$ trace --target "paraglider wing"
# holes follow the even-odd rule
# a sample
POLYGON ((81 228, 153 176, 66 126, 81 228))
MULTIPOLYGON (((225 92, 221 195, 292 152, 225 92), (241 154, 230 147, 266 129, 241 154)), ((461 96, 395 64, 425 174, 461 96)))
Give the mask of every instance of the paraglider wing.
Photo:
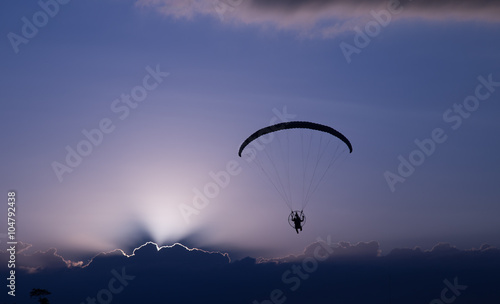
POLYGON ((330 134, 338 138, 348 146, 350 154, 352 151, 352 146, 348 139, 342 134, 336 130, 330 127, 323 125, 315 123, 303 121, 293 121, 291 122, 286 122, 280 123, 263 128, 257 131, 251 135, 244 141, 240 147, 238 154, 241 158, 241 155, 246 146, 250 144, 254 140, 266 134, 281 130, 301 128, 304 129, 310 129, 325 132, 330 134))
POLYGON ((274 187, 290 210, 303 211, 330 170, 340 157, 348 153, 352 153, 352 146, 350 142, 343 134, 328 126, 306 121, 292 121, 280 123, 263 128, 250 135, 241 145, 238 152, 239 157, 245 156, 247 162, 255 165, 265 176, 270 184, 274 187))

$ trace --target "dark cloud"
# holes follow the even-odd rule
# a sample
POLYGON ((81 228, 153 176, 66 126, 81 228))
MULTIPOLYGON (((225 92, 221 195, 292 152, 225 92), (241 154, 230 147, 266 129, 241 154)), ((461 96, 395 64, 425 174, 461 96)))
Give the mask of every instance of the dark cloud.
MULTIPOLYGON (((386 9, 390 7, 396 8, 400 8, 408 13, 407 17, 419 15, 419 17, 444 19, 451 16, 454 17, 460 16, 468 19, 483 19, 500 21, 500 2, 488 0, 477 1, 457 0, 443 0, 439 1, 429 0, 336 0, 277 0, 273 1, 259 0, 248 0, 248 7, 255 10, 263 12, 274 11, 289 15, 306 11, 315 12, 319 14, 324 11, 337 8, 336 9, 343 14, 344 18, 354 17, 372 11, 370 10, 386 9)), ((337 14, 332 10, 330 14, 338 18, 337 14)))
POLYGON ((355 8, 364 7, 369 7, 374 8, 384 6, 392 2, 396 4, 400 3, 402 5, 411 5, 412 7, 430 11, 446 9, 449 10, 471 10, 484 11, 490 9, 498 9, 500 5, 499 1, 487 0, 480 0, 476 1, 466 0, 442 0, 438 1, 432 0, 391 0, 307 0, 275 0, 271 1, 263 0, 249 0, 252 6, 264 9, 275 9, 285 11, 295 11, 307 8, 313 8, 320 9, 332 6, 343 6, 355 8))
MULTIPOLYGON (((19 265, 24 267, 17 269, 17 303, 29 303, 29 291, 33 288, 43 288, 51 291, 50 300, 54 303, 90 303, 95 298, 98 304, 100 299, 105 303, 137 303, 262 303, 271 297, 286 298, 286 303, 428 303, 441 297, 443 290, 451 285, 462 286, 456 303, 498 303, 500 299, 498 292, 498 274, 500 270, 500 250, 485 244, 478 249, 460 250, 448 244, 439 244, 430 250, 423 252, 420 248, 408 249, 395 249, 385 256, 380 255, 379 245, 376 241, 353 244, 346 243, 332 244, 328 240, 316 242, 307 247, 301 255, 280 259, 263 261, 248 257, 237 261, 231 261, 226 254, 188 248, 179 244, 159 248, 155 243, 146 243, 129 255, 120 250, 99 254, 86 266, 72 267, 53 250, 35 253, 23 260, 19 256, 19 265), (27 265, 40 268, 35 272, 27 271, 27 265)), ((2 293, 0 301, 13 302, 2 293)), ((444 293, 449 297, 454 296, 449 290, 444 293)))
MULTIPOLYGON (((29 252, 29 250, 33 245, 20 242, 16 246, 16 267, 27 272, 32 273, 47 269, 53 270, 58 269, 65 269, 71 267, 83 266, 83 262, 77 261, 65 260, 62 256, 58 255, 56 248, 51 248, 45 251, 41 251, 29 252)), ((0 251, 0 257, 2 261, 8 261, 9 259, 10 253, 6 251, 0 251)), ((8 265, 7 262, 0 264, 0 269, 6 270, 8 265)))
POLYGON ((430 0, 290 0, 219 0, 215 1, 201 0, 186 1, 182 0, 137 0, 137 5, 141 7, 151 7, 166 15, 176 18, 183 18, 192 19, 199 15, 210 15, 228 24, 234 23, 251 24, 266 26, 271 25, 279 29, 296 31, 302 36, 311 37, 331 38, 348 31, 352 31, 356 27, 362 27, 374 18, 372 13, 383 11, 389 13, 390 21, 401 19, 413 19, 452 20, 456 22, 473 20, 487 22, 500 22, 500 1, 483 0, 479 1, 451 0, 436 1, 430 0))
POLYGON ((328 259, 332 259, 345 257, 352 258, 374 258, 380 255, 379 243, 375 241, 367 242, 360 242, 354 245, 347 242, 341 242, 337 244, 330 244, 329 240, 321 240, 311 244, 305 248, 303 254, 297 256, 295 255, 290 255, 282 258, 266 259, 258 259, 259 263, 275 262, 276 263, 291 263, 315 256, 321 249, 325 254, 328 253, 328 259))

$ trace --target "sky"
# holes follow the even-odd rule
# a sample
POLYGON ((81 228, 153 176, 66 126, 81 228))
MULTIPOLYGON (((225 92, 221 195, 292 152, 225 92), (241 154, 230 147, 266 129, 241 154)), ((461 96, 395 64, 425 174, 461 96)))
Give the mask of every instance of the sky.
MULTIPOLYGON (((378 257, 405 247, 431 254, 439 243, 446 243, 459 252, 500 247, 499 162, 500 61, 499 21, 500 5, 494 1, 350 1, 174 0, 84 1, 44 0, 0 3, 0 78, 1 106, 0 186, 7 203, 8 192, 16 192, 15 238, 28 248, 24 276, 42 270, 41 278, 52 267, 36 265, 36 253, 65 261, 68 276, 103 252, 117 252, 126 258, 142 245, 172 246, 227 255, 232 263, 250 257, 258 263, 290 255, 300 256, 308 246, 326 238, 340 247, 376 244, 378 257), (250 134, 275 122, 309 121, 333 127, 349 139, 354 149, 332 168, 304 211, 308 221, 299 235, 286 222, 290 210, 256 165, 238 156, 238 148, 250 134)), ((0 217, 2 250, 7 248, 7 204, 0 217)), ((440 290, 444 276, 437 279, 440 290)))

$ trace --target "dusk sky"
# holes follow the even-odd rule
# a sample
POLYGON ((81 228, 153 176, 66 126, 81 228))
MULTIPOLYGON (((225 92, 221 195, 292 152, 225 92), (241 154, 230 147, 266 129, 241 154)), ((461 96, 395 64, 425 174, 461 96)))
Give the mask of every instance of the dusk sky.
MULTIPOLYGON (((328 238, 330 244, 377 244, 376 255, 385 256, 394 249, 419 247, 429 253, 437 243, 447 243, 459 250, 479 249, 484 244, 500 249, 500 160, 500 38, 500 3, 495 1, 400 1, 170 0, 89 1, 45 0, 38 1, 5 1, 0 4, 0 41, 1 142, 0 183, 5 202, 9 191, 16 191, 16 238, 33 252, 55 254, 78 265, 87 264, 93 256, 118 249, 129 255, 147 241, 165 247, 178 243, 205 251, 227 253, 232 262, 248 257, 270 259, 302 254, 309 245, 328 238), (256 165, 238 156, 238 147, 252 133, 271 124, 290 121, 310 121, 332 127, 346 136, 353 146, 328 173, 304 211, 308 221, 299 235, 287 224, 288 207, 256 165)), ((7 207, 4 203, 0 218, 2 251, 6 249, 7 207)), ((29 290, 38 286, 23 286, 19 278, 18 287, 29 290)))

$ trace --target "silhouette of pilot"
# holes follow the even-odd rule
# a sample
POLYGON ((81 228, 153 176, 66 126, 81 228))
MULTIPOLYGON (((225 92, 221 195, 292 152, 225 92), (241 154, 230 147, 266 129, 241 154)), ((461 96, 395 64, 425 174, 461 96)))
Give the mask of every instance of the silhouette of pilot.
POLYGON ((294 223, 297 234, 299 233, 299 228, 301 232, 302 230, 302 223, 304 220, 304 216, 302 213, 302 217, 300 216, 299 215, 297 211, 296 211, 294 216, 293 216, 292 220, 294 223))

